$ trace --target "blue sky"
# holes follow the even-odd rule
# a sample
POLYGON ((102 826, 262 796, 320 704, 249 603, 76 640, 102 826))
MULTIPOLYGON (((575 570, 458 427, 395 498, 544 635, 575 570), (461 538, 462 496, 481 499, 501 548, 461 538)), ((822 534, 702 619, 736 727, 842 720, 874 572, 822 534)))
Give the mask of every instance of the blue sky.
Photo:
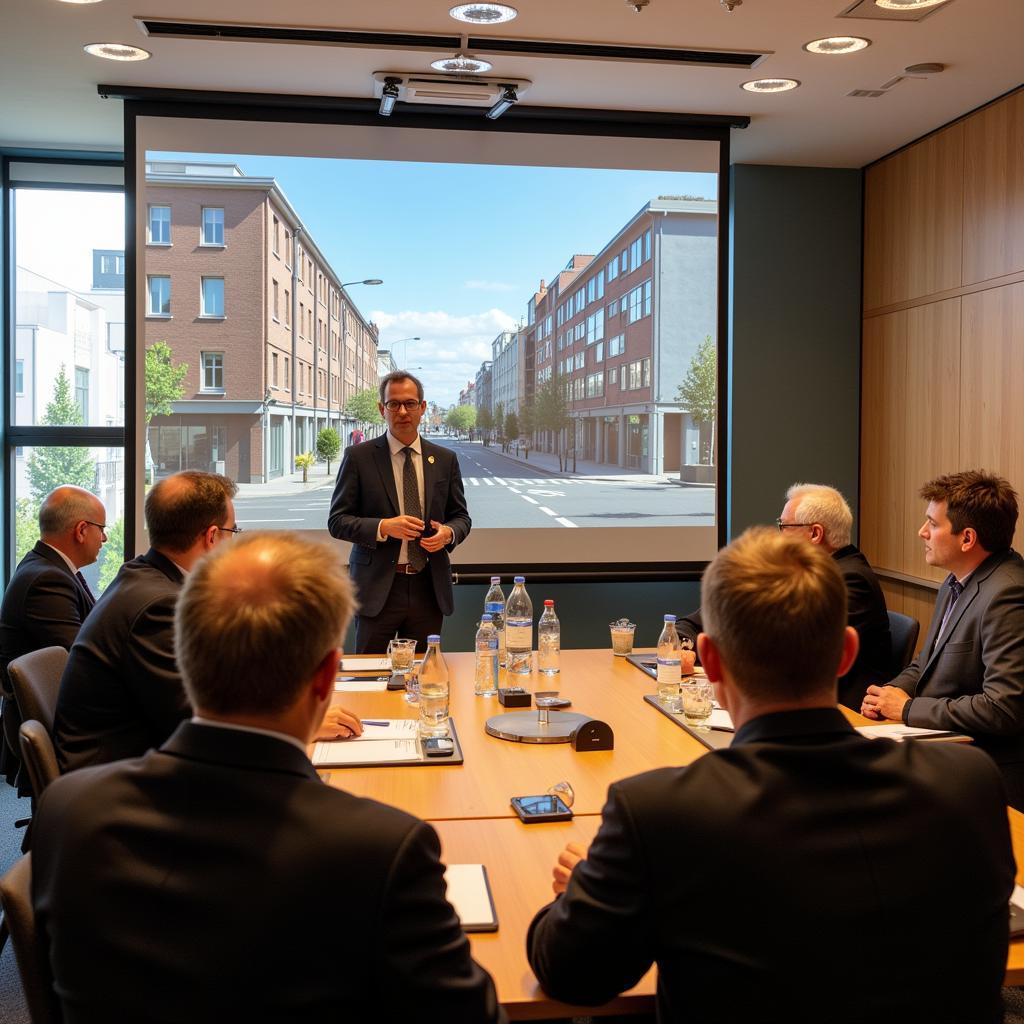
MULTIPOLYGON (((666 194, 716 195, 716 176, 708 174, 321 159, 309 158, 192 154, 191 159, 235 161, 245 174, 274 177, 342 280, 382 277, 384 285, 348 289, 363 313, 380 325, 380 347, 414 335, 423 340, 397 346, 396 356, 409 367, 420 366, 429 398, 447 406, 490 354, 490 341, 525 315, 527 304, 542 278, 550 280, 575 253, 596 253, 649 199, 666 194)), ((190 155, 159 153, 148 157, 186 159, 190 155)))

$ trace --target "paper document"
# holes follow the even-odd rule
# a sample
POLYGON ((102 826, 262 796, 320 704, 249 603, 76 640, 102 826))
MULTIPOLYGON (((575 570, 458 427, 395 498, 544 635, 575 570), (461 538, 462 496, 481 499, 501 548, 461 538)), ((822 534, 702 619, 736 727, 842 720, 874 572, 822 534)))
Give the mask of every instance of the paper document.
POLYGON ((312 762, 315 766, 342 766, 352 764, 387 764, 397 762, 419 760, 421 756, 417 740, 412 739, 384 739, 366 743, 354 740, 317 742, 314 746, 312 762))
POLYGON ((734 725, 730 713, 726 710, 716 706, 712 711, 708 723, 711 728, 726 731, 734 731, 734 725))
POLYGON ((363 727, 363 732, 361 736, 342 741, 346 744, 363 744, 367 741, 373 741, 407 739, 415 740, 418 736, 418 719, 362 719, 363 727))
POLYGON ((485 867, 481 864, 453 864, 446 867, 445 878, 447 886, 447 898, 454 907, 464 931, 497 931, 497 920, 485 867))
POLYGON ((387 690, 387 682, 373 679, 367 679, 363 680, 359 680, 339 681, 335 683, 335 692, 347 692, 351 693, 360 692, 382 692, 387 690))
POLYGON ((391 663, 388 657, 354 657, 341 659, 341 669, 346 672, 359 671, 377 672, 390 671, 391 663))
POLYGON ((1011 895, 1010 902, 1022 910, 1024 910, 1024 887, 1015 884, 1013 892, 1011 895))
POLYGON ((917 727, 913 727, 898 723, 887 723, 883 724, 857 727, 856 731, 870 739, 886 737, 901 742, 907 739, 930 739, 956 736, 954 732, 947 730, 940 730, 917 727))

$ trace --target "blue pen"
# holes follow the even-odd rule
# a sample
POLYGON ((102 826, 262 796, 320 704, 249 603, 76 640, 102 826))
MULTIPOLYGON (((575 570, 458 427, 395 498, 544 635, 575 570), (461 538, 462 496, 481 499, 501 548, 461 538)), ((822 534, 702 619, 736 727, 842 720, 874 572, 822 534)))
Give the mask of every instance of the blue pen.
POLYGON ((364 726, 373 726, 386 727, 390 724, 388 721, 378 720, 360 720, 364 726))

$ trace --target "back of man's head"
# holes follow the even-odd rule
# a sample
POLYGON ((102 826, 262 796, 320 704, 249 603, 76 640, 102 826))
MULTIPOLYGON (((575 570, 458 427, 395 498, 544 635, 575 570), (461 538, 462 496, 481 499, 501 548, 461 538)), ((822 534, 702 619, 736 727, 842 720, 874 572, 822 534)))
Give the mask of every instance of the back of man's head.
POLYGON ((65 535, 80 522, 94 520, 97 515, 103 516, 103 508, 97 497, 85 489, 70 485, 65 485, 57 488, 45 497, 39 508, 39 527, 40 535, 43 539, 56 538, 65 535))
POLYGON ((200 561, 189 575, 176 607, 176 656, 188 696, 195 708, 226 717, 277 714, 292 706, 327 654, 339 646, 355 608, 347 571, 336 549, 289 532, 263 532, 246 535, 232 544, 220 546, 200 561))
POLYGON ((204 531, 212 525, 226 525, 227 503, 237 493, 237 486, 230 478, 219 474, 191 470, 177 473, 160 480, 148 493, 145 500, 145 518, 152 546, 161 551, 184 552, 190 549, 204 531))
POLYGON ((980 546, 990 553, 1004 552, 1011 547, 1018 516, 1017 494, 1006 479, 983 470, 970 470, 938 477, 923 485, 920 492, 922 499, 931 502, 946 501, 946 513, 954 533, 959 534, 969 527, 975 529, 980 546))
POLYGON ((835 691, 836 671, 842 656, 847 615, 847 591, 835 561, 819 547, 767 528, 753 528, 720 551, 703 574, 701 606, 705 631, 714 642, 736 686, 751 699, 764 702, 788 702, 817 698, 835 691))

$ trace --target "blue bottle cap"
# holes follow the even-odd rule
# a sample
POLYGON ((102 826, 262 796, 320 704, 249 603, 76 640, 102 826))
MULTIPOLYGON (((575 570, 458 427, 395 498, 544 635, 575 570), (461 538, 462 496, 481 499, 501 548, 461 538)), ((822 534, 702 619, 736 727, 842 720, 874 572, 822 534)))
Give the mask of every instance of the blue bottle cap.
POLYGON ((492 618, 491 614, 484 613, 481 617, 481 623, 488 623, 492 622, 492 618))
POLYGON ((514 583, 519 584, 525 583, 525 576, 514 576, 514 583))
POLYGON ((437 634, 428 635, 427 640, 428 643, 440 643, 441 637, 437 634))
POLYGON ((663 616, 665 622, 673 622, 673 623, 677 621, 677 616, 672 614, 667 614, 663 616))

